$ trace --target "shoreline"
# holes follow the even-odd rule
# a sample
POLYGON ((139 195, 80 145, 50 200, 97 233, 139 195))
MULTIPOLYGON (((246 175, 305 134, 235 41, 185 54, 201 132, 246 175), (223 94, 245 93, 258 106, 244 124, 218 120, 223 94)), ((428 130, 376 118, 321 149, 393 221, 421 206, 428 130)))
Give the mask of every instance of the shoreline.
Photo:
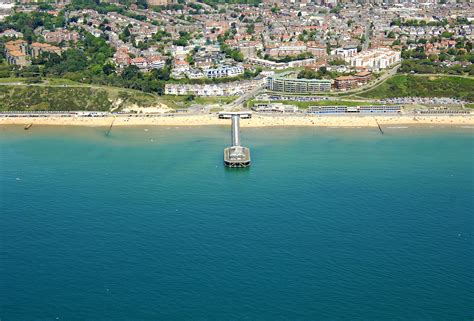
MULTIPOLYGON (((356 115, 306 115, 302 116, 260 115, 254 114, 251 119, 241 120, 240 124, 242 128, 249 127, 347 127, 375 127, 389 125, 441 125, 445 126, 456 125, 474 126, 474 115, 379 115, 375 116, 371 115, 364 116, 356 115)), ((202 126, 215 125, 230 126, 230 119, 218 119, 216 115, 184 115, 182 116, 135 116, 129 117, 125 116, 87 117, 60 117, 56 116, 36 117, 0 117, 0 125, 19 125, 26 126, 27 124, 38 125, 65 126, 108 127, 113 123, 113 127, 122 126, 142 126, 146 125, 167 126, 202 126)))

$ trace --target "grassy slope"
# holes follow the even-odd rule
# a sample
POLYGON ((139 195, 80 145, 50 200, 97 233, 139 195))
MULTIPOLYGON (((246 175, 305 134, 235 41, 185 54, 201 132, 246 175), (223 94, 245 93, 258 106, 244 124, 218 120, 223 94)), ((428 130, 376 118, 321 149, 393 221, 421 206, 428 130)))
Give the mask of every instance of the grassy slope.
POLYGON ((395 75, 380 85, 372 89, 356 95, 361 97, 372 98, 387 98, 413 96, 424 97, 450 97, 462 99, 470 101, 474 101, 474 78, 450 76, 431 76, 425 75, 421 76, 409 75, 395 75))
POLYGON ((192 100, 187 99, 187 96, 160 96, 135 90, 123 88, 83 84, 66 79, 56 78, 47 78, 40 84, 33 86, 26 86, 25 82, 28 79, 22 78, 0 78, 0 83, 23 83, 25 86, 0 86, 0 111, 5 110, 109 110, 112 106, 111 102, 116 101, 119 97, 122 102, 121 108, 134 104, 142 107, 146 107, 162 103, 173 109, 186 108, 193 104, 209 105, 216 104, 222 105, 230 102, 236 99, 236 97, 196 97, 192 100))
POLYGON ((236 96, 214 97, 215 96, 209 97, 195 97, 191 100, 188 99, 189 96, 180 96, 168 95, 164 95, 159 97, 160 102, 167 105, 169 107, 175 109, 187 108, 193 104, 202 105, 215 105, 213 104, 223 105, 231 102, 237 98, 236 96))
POLYGON ((98 90, 94 90, 90 88, 63 88, 14 86, 16 87, 4 86, 0 86, 0 110, 24 111, 25 110, 63 110, 67 111, 72 110, 98 110, 105 111, 109 110, 112 104, 108 99, 108 95, 106 91, 98 90))
POLYGON ((78 110, 101 111, 108 111, 112 106, 112 102, 119 98, 122 100, 122 107, 132 104, 137 104, 141 106, 150 106, 158 102, 155 96, 138 92, 132 92, 116 88, 88 87, 64 87, 30 86, 0 86, 0 111, 51 110, 62 110, 67 111, 78 110))

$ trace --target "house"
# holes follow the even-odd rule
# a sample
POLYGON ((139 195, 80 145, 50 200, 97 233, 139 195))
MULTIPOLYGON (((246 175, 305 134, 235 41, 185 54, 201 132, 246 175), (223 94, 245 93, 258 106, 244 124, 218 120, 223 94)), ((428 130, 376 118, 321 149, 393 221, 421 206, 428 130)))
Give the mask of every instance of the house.
POLYGON ((148 66, 147 60, 143 57, 139 57, 131 59, 131 65, 133 65, 139 68, 140 69, 146 69, 148 66))
POLYGON ((31 64, 31 62, 28 58, 27 50, 28 52, 27 42, 23 40, 13 40, 5 43, 5 47, 4 52, 8 64, 11 64, 21 66, 27 66, 31 64))
POLYGON ((23 34, 12 29, 8 29, 1 33, 0 32, 0 37, 13 38, 23 38, 23 34))
POLYGON ((162 69, 166 64, 166 62, 162 57, 158 56, 150 56, 152 57, 148 57, 147 61, 149 69, 162 69))
POLYGON ((69 41, 77 42, 79 39, 79 33, 75 31, 71 31, 63 29, 59 29, 57 30, 52 32, 48 31, 43 32, 43 36, 44 36, 46 42, 53 43, 59 43, 64 41, 68 42, 69 41))
POLYGON ((59 55, 61 55, 61 48, 60 48, 56 46, 44 43, 34 42, 29 47, 29 52, 32 57, 35 58, 39 57, 42 53, 48 52, 51 53, 55 53, 59 55))
POLYGON ((121 48, 119 48, 114 55, 114 58, 115 64, 122 68, 129 66, 131 62, 131 59, 127 48, 125 47, 121 48))

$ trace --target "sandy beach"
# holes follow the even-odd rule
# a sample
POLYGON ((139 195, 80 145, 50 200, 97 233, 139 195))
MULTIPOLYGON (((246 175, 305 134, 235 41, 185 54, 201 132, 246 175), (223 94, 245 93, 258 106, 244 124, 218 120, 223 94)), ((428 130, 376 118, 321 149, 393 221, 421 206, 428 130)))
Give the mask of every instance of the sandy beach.
MULTIPOLYGON (((474 115, 431 115, 415 116, 411 115, 371 116, 349 115, 331 115, 318 116, 314 115, 296 116, 283 116, 277 115, 271 116, 253 115, 252 119, 247 119, 241 120, 241 127, 261 127, 284 126, 309 126, 332 127, 377 127, 377 122, 380 126, 393 125, 455 125, 474 126, 474 115)), ((133 126, 148 125, 181 126, 226 125, 230 125, 230 120, 218 119, 217 115, 176 115, 174 116, 147 116, 129 117, 123 116, 115 117, 111 116, 103 117, 60 117, 56 116, 40 117, 4 117, 0 116, 0 125, 20 125, 24 126, 28 124, 39 125, 80 126, 110 126, 113 121, 113 126, 133 126)))

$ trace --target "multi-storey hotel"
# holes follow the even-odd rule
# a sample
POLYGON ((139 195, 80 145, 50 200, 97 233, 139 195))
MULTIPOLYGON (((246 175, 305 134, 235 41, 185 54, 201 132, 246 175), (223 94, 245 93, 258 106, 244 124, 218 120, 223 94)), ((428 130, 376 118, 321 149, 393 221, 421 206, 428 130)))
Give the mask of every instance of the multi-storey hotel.
POLYGON ((330 91, 333 81, 325 79, 304 79, 288 78, 273 76, 267 78, 267 88, 273 91, 290 93, 305 94, 314 93, 319 92, 330 91))

